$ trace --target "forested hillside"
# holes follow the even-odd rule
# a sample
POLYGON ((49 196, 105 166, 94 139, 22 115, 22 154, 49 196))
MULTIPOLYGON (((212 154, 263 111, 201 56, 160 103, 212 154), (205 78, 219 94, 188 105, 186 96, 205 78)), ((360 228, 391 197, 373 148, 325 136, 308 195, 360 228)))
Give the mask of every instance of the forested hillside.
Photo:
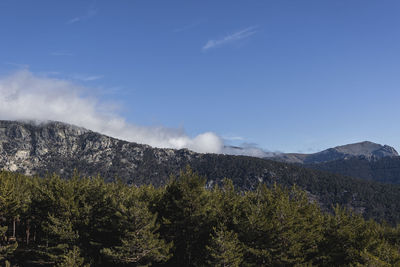
POLYGON ((100 175, 110 182, 117 178, 130 185, 145 185, 164 186, 167 182, 170 175, 178 175, 180 170, 189 165, 197 172, 207 178, 206 184, 209 188, 217 184, 221 185, 224 178, 229 177, 237 189, 242 191, 255 190, 260 182, 270 185, 275 183, 286 186, 296 185, 307 192, 309 198, 315 199, 321 206, 323 210, 331 210, 332 205, 338 203, 363 215, 366 219, 385 220, 394 225, 400 221, 400 187, 361 180, 314 170, 309 170, 299 166, 264 159, 241 156, 196 153, 185 149, 180 150, 155 148, 148 146, 119 140, 74 126, 58 122, 37 125, 29 123, 10 121, 0 121, 0 168, 25 174, 43 176, 54 173, 66 178, 73 177, 75 169, 84 176, 90 177, 100 175))
POLYGON ((346 266, 352 265, 391 266, 400 263, 400 229, 370 221, 366 221, 360 216, 337 206, 332 214, 322 212, 317 204, 309 201, 307 194, 296 187, 266 186, 261 184, 253 191, 242 193, 237 191, 230 180, 224 180, 222 186, 206 187, 206 179, 188 169, 177 177, 171 178, 165 186, 157 188, 150 186, 130 186, 120 182, 107 183, 101 178, 81 178, 76 174, 68 181, 56 175, 45 178, 32 178, 9 172, 0 172, 0 261, 23 266, 141 266, 284 266, 301 265, 346 266))
POLYGON ((400 186, 385 184, 353 178, 321 171, 306 169, 300 166, 241 156, 238 157, 208 154, 200 160, 193 161, 191 166, 196 171, 208 178, 208 184, 220 183, 224 176, 232 179, 235 186, 239 189, 256 189, 259 182, 271 185, 275 183, 286 186, 291 186, 296 185, 304 190, 306 190, 310 198, 316 199, 324 210, 329 210, 334 205, 338 203, 343 206, 350 208, 363 215, 366 219, 384 220, 392 224, 396 224, 400 222, 400 186))
POLYGON ((326 171, 333 173, 355 177, 362 179, 376 181, 384 183, 400 184, 400 157, 386 157, 372 161, 367 159, 364 157, 353 157, 355 158, 336 160, 334 161, 316 164, 306 164, 305 166, 308 168, 326 171))

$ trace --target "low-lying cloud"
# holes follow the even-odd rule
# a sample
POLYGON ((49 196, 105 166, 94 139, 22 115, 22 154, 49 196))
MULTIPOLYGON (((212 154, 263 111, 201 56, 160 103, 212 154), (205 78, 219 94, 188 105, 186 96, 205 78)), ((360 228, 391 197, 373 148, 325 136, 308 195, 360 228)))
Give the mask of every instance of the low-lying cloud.
POLYGON ((150 145, 155 147, 180 149, 185 148, 202 153, 218 153, 237 154, 257 156, 264 156, 263 151, 257 148, 251 147, 251 149, 241 148, 240 150, 225 146, 223 139, 213 132, 206 132, 193 137, 188 136, 183 129, 168 128, 160 126, 156 127, 139 126, 129 123, 105 103, 101 103, 97 98, 85 96, 85 88, 70 81, 59 79, 38 76, 27 70, 22 70, 5 77, 0 77, 0 119, 7 120, 58 121, 69 123, 124 140, 150 145))

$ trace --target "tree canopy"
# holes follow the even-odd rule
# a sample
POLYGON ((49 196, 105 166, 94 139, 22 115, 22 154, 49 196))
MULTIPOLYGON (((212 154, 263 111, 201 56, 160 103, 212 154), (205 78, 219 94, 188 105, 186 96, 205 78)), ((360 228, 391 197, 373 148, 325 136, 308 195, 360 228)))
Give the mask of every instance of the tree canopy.
POLYGON ((100 177, 84 178, 76 174, 69 180, 53 175, 42 178, 0 171, 0 264, 40 266, 233 266, 375 266, 389 266, 400 264, 400 228, 371 220, 367 221, 361 216, 339 205, 334 207, 332 213, 323 212, 317 203, 311 201, 308 194, 295 186, 284 186, 260 184, 255 191, 237 191, 230 179, 225 179, 221 185, 206 186, 206 179, 188 168, 175 177, 171 177, 167 185, 157 188, 150 185, 130 186, 118 181, 107 183, 100 177))

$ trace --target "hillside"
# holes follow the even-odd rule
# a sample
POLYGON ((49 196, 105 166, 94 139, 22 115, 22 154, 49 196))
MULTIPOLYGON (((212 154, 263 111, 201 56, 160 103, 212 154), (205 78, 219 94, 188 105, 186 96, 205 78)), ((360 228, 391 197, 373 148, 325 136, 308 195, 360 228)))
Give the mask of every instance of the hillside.
POLYGON ((400 184, 400 157, 395 149, 387 145, 382 145, 366 141, 363 142, 330 148, 321 152, 310 154, 298 154, 294 153, 278 154, 268 158, 280 162, 293 163, 301 165, 307 168, 363 179, 385 183, 400 184))
POLYGON ((270 158, 279 161, 291 163, 311 164, 315 164, 339 160, 343 160, 350 159, 356 157, 361 157, 367 160, 372 161, 378 160, 387 157, 395 157, 399 156, 397 152, 394 148, 387 145, 382 145, 367 141, 358 143, 350 144, 327 149, 320 152, 309 154, 290 153, 286 153, 275 155, 270 158))
POLYGON ((330 209, 334 204, 338 203, 351 208, 362 214, 367 218, 384 219, 392 223, 400 222, 400 187, 381 184, 323 172, 306 169, 298 166, 252 157, 196 153, 186 150, 160 149, 116 139, 74 126, 58 122, 36 125, 29 123, 10 121, 0 121, 0 168, 25 174, 43 176, 49 173, 57 173, 64 177, 71 177, 75 169, 84 176, 94 176, 98 174, 110 181, 117 177, 126 183, 138 185, 145 184, 161 185, 165 184, 171 174, 178 175, 180 170, 189 165, 198 173, 207 177, 206 183, 208 187, 221 183, 222 179, 226 177, 231 179, 240 190, 253 190, 261 182, 271 185, 275 183, 286 185, 297 185, 308 192, 309 197, 317 201, 325 209, 330 209))
POLYGON ((371 180, 385 183, 400 184, 400 157, 386 157, 372 161, 364 157, 354 157, 347 159, 343 159, 327 162, 316 164, 305 164, 304 166, 308 168, 325 171, 333 173, 345 175, 355 177, 362 179, 371 180))

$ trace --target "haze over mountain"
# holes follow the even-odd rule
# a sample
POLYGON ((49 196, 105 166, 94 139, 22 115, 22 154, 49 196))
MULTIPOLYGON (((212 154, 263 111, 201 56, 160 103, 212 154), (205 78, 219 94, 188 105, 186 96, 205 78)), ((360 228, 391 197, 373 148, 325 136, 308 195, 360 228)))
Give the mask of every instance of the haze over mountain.
POLYGON ((189 165, 200 174, 207 176, 207 187, 219 184, 226 177, 230 178, 239 190, 251 190, 256 188, 259 183, 270 185, 276 183, 288 186, 295 184, 308 192, 310 198, 319 203, 323 209, 329 209, 336 203, 344 205, 361 213, 367 218, 384 219, 392 223, 400 221, 400 207, 396 204, 400 197, 400 187, 365 181, 319 171, 308 170, 299 166, 253 157, 195 153, 186 149, 177 150, 153 148, 149 146, 120 140, 68 124, 57 122, 52 122, 44 124, 36 124, 12 121, 0 121, 0 169, 14 171, 30 175, 43 175, 55 173, 67 178, 72 176, 75 170, 86 176, 95 176, 99 174, 109 181, 113 180, 117 177, 128 184, 152 184, 156 186, 165 184, 171 174, 179 175, 179 171, 189 165))

